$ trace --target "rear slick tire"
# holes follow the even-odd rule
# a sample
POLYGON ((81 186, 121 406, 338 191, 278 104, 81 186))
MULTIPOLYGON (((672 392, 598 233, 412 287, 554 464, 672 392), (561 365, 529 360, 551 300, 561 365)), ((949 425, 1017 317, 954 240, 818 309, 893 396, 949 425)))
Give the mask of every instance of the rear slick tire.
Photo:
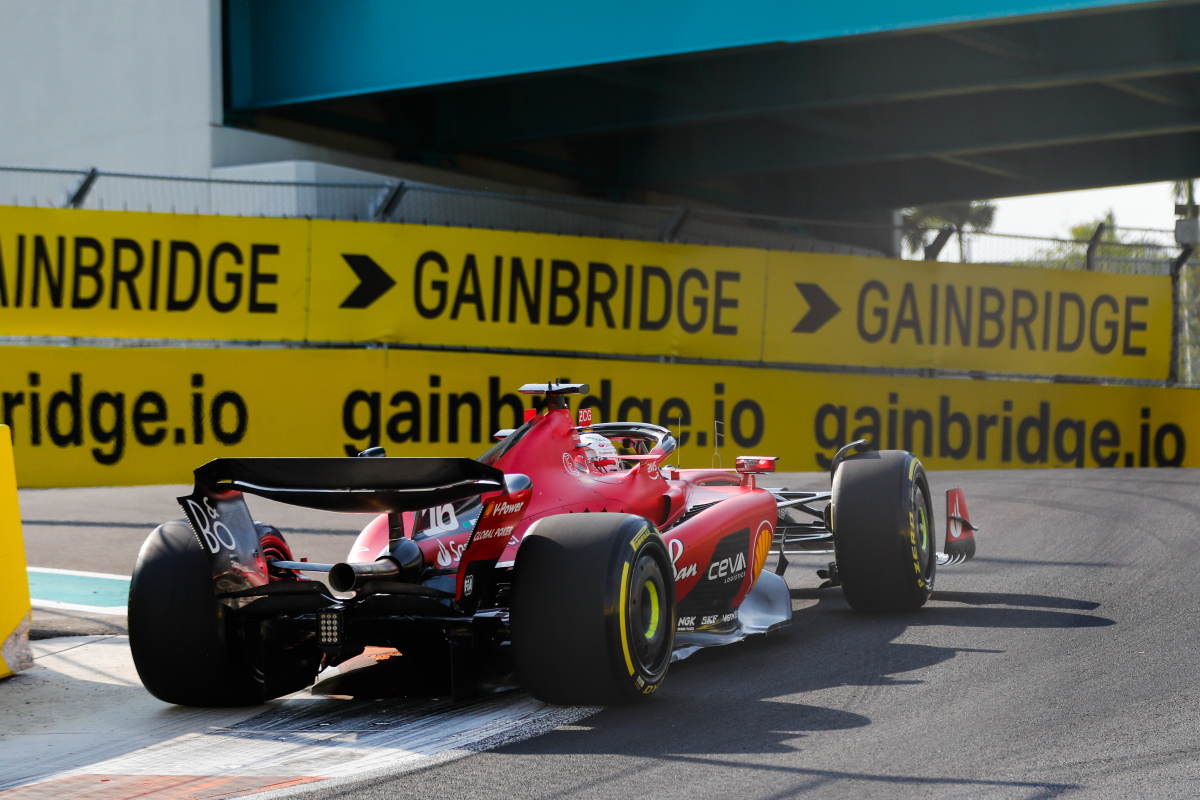
POLYGON ((891 450, 858 454, 842 462, 833 480, 831 517, 838 573, 845 597, 851 607, 861 612, 898 612, 914 610, 924 605, 932 594, 936 568, 935 534, 928 482, 921 464, 913 454, 906 451, 891 450))
POLYGON ((675 592, 669 557, 661 535, 647 520, 633 515, 604 513, 583 515, 559 515, 536 521, 523 538, 515 561, 511 610, 511 636, 518 677, 525 688, 544 702, 572 705, 614 704, 647 698, 657 690, 666 676, 673 648, 675 625, 675 592))
POLYGON ((150 534, 140 551, 132 576, 128 608, 128 623, 131 651, 137 672, 147 690, 158 699, 178 705, 212 707, 254 705, 267 699, 262 678, 247 656, 241 640, 227 618, 229 609, 216 599, 210 567, 191 528, 184 519, 162 524, 150 534))

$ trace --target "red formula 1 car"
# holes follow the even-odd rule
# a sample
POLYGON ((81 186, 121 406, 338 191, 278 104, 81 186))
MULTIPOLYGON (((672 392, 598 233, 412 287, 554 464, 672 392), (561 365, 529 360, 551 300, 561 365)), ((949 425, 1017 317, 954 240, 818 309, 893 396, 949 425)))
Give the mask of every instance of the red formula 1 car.
POLYGON ((865 442, 845 446, 833 460, 831 493, 757 488, 757 475, 775 471, 775 457, 741 456, 735 469, 679 469, 666 464, 677 442, 666 428, 639 422, 590 423, 589 409, 573 420, 565 396, 589 391, 583 384, 535 384, 520 391, 544 397, 543 409, 515 430, 497 432, 498 444, 480 458, 386 458, 378 447, 355 458, 220 458, 197 469, 194 493, 180 499, 188 519, 161 524, 146 540, 133 573, 129 604, 129 632, 134 662, 147 689, 162 701, 190 705, 252 704, 308 687, 323 667, 338 666, 337 675, 313 688, 331 693, 450 692, 456 695, 521 685, 543 700, 560 703, 605 703, 649 696, 661 685, 670 664, 702 647, 725 644, 788 625, 792 601, 782 576, 790 552, 835 552, 835 559, 821 575, 858 610, 901 610, 921 607, 932 593, 936 566, 970 559, 975 544, 961 491, 949 492, 947 553, 935 551, 932 498, 922 467, 913 454, 902 451, 848 453, 865 442), (346 562, 332 565, 297 561, 277 528, 251 519, 242 493, 328 511, 381 512, 359 535, 346 562), (779 556, 774 572, 763 569, 773 548, 779 556), (303 574, 326 573, 327 581, 307 580, 303 574))

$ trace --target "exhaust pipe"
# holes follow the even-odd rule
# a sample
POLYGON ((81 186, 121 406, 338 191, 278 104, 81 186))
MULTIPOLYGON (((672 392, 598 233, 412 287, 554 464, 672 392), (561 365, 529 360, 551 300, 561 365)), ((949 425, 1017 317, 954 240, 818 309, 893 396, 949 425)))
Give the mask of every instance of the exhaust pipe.
POLYGON ((401 567, 395 560, 386 556, 374 562, 354 563, 339 563, 334 565, 329 573, 329 585, 335 592, 349 592, 371 581, 386 581, 398 579, 401 574, 401 567))
POLYGON ((420 578, 424 565, 424 557, 416 543, 409 539, 400 539, 393 547, 390 555, 384 556, 373 562, 340 563, 333 565, 329 572, 329 585, 336 592, 349 592, 355 590, 372 581, 399 581, 407 583, 416 583, 420 578))

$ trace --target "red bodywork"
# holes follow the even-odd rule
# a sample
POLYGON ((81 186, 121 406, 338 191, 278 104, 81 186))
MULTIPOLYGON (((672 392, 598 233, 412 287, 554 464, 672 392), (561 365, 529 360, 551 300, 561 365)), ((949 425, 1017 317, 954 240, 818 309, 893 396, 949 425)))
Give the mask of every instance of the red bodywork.
MULTIPOLYGON (((680 631, 727 629, 737 618, 736 611, 760 574, 771 544, 778 513, 774 495, 754 486, 754 476, 721 469, 678 469, 660 464, 672 454, 656 448, 643 456, 622 460, 635 463, 631 468, 600 473, 590 466, 569 409, 551 410, 535 418, 526 434, 493 463, 506 474, 522 473, 532 480, 532 494, 496 568, 511 568, 525 530, 543 516, 572 513, 628 513, 644 517, 661 531, 674 564, 680 631), (709 506, 689 516, 699 506, 709 506)), ((404 515, 405 530, 420 546, 426 563, 445 576, 456 573, 472 529, 467 519, 459 521, 451 505, 404 515)), ((384 514, 367 525, 354 543, 347 561, 371 562, 388 548, 388 520, 384 514)), ((499 494, 483 495, 484 506, 499 494)))

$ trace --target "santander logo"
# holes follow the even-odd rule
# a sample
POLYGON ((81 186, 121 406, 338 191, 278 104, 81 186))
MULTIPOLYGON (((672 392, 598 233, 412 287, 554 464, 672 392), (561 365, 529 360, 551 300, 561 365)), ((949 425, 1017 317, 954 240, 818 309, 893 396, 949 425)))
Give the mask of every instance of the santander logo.
POLYGON ((449 542, 449 548, 441 539, 437 539, 438 551, 436 558, 439 567, 444 568, 448 568, 454 562, 459 561, 466 545, 453 542, 449 542))

